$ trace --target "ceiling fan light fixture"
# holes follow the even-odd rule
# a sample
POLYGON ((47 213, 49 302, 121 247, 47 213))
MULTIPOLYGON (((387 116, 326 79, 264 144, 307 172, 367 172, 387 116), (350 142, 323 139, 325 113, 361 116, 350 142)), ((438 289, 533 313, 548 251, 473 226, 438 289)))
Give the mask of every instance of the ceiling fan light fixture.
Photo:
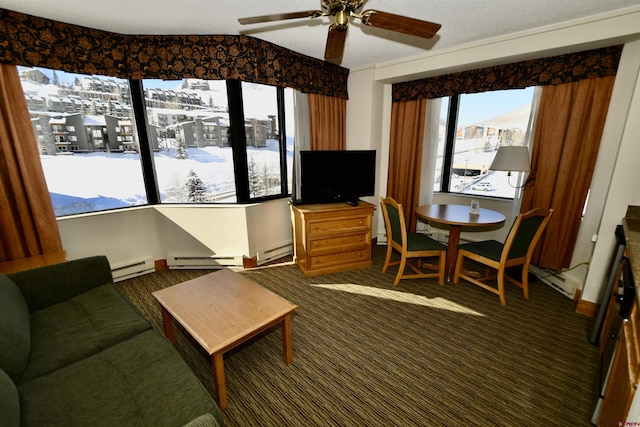
POLYGON ((348 25, 350 16, 350 12, 343 10, 341 10, 336 12, 335 17, 335 24, 342 27, 346 27, 348 25))
POLYGON ((287 13, 280 13, 239 19, 240 24, 249 24, 301 18, 333 17, 334 23, 329 26, 324 59, 339 63, 344 52, 348 25, 351 18, 358 18, 365 25, 419 37, 432 38, 440 28, 440 24, 391 13, 374 10, 368 10, 360 12, 365 0, 321 0, 321 10, 315 10, 287 13))

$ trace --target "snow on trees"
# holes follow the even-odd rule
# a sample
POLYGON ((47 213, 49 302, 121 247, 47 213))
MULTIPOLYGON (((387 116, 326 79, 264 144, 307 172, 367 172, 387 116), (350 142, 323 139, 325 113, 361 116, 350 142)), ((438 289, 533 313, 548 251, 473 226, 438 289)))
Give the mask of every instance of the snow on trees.
POLYGON ((206 191, 206 187, 202 180, 198 176, 196 172, 192 168, 189 173, 186 185, 188 193, 188 201, 195 203, 200 203, 204 202, 204 195, 206 191))

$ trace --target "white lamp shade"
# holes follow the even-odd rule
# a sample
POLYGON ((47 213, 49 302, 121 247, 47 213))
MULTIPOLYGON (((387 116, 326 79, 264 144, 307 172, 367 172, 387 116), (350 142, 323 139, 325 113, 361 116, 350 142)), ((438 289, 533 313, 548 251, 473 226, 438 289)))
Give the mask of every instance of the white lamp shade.
POLYGON ((515 171, 530 172, 530 161, 528 148, 523 146, 501 146, 498 150, 492 163, 489 169, 491 170, 506 171, 515 171))

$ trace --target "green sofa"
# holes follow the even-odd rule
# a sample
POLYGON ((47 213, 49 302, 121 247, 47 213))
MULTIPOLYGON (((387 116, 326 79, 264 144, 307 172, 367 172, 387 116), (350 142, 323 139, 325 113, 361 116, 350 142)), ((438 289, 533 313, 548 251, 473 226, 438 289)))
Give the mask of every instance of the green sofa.
POLYGON ((0 415, 2 426, 223 426, 221 411, 182 358, 169 343, 114 286, 108 260, 103 256, 95 256, 7 275, 0 274, 0 415))

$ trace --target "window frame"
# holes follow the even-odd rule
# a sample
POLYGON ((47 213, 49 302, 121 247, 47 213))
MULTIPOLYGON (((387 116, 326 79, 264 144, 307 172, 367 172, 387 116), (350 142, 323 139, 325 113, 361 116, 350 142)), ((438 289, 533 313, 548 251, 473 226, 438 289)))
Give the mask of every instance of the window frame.
MULTIPOLYGON (((513 196, 509 197, 460 192, 451 190, 451 181, 454 165, 455 149, 458 126, 458 119, 460 111, 461 96, 465 93, 457 93, 442 98, 448 98, 447 121, 446 125, 445 142, 442 164, 441 174, 439 184, 434 186, 434 192, 450 195, 477 198, 484 198, 498 200, 515 200, 518 196, 518 187, 514 187, 516 190, 513 196)), ((521 174, 523 172, 513 171, 512 174, 521 174)), ((432 178, 435 182, 436 175, 432 178)), ((506 91, 512 89, 502 89, 506 91)), ((520 88, 514 88, 515 91, 520 88)))
MULTIPOLYGON (((229 117, 229 123, 231 131, 230 139, 235 183, 235 202, 202 202, 198 204, 210 205, 258 203, 264 201, 291 197, 287 152, 287 144, 285 96, 285 88, 280 86, 270 86, 276 88, 274 102, 276 106, 278 132, 277 141, 279 151, 280 181, 280 187, 278 193, 252 197, 250 192, 246 134, 244 126, 245 121, 241 80, 225 80, 227 94, 229 117)), ((185 204, 187 203, 163 202, 160 196, 160 190, 154 160, 154 154, 150 124, 148 120, 144 84, 144 80, 134 79, 126 80, 129 87, 132 125, 129 134, 137 138, 144 191, 146 196, 146 203, 139 205, 96 210, 66 214, 57 217, 97 213, 147 205, 176 204, 185 204)), ((66 135, 63 141, 54 141, 58 146, 58 152, 65 151, 73 151, 72 147, 61 147, 61 144, 71 144, 66 135)), ((67 136, 69 129, 61 129, 67 136)), ((59 70, 51 69, 54 73, 59 70)), ((294 120, 293 116, 288 120, 294 120)))
MULTIPOLYGON (((279 133, 278 137, 280 161, 281 189, 279 194, 256 197, 251 197, 249 184, 246 136, 244 125, 245 121, 243 105, 242 80, 226 80, 230 127, 231 131, 230 141, 234 166, 234 174, 236 190, 236 204, 245 204, 290 197, 292 192, 288 187, 288 179, 286 151, 286 126, 284 88, 276 86, 276 96, 279 133)), ((147 194, 147 204, 152 205, 172 203, 161 202, 151 146, 148 133, 148 127, 143 82, 142 80, 129 80, 134 116, 136 121, 144 181, 147 194)), ((200 204, 215 205, 219 203, 211 202, 200 204)))

